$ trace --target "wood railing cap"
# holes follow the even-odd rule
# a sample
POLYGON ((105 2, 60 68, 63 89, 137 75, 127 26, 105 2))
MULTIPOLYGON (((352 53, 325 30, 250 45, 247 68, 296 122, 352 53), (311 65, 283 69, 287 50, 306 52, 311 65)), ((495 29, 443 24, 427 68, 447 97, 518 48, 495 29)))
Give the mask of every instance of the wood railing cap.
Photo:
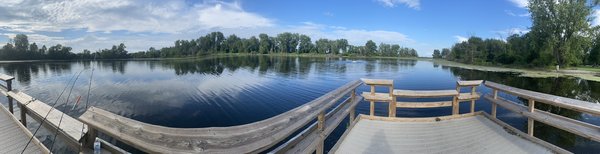
POLYGON ((271 118, 248 124, 236 126, 226 127, 194 128, 176 128, 154 125, 141 122, 114 114, 98 108, 91 108, 79 117, 80 120, 91 128, 96 129, 129 145, 144 151, 151 153, 256 153, 267 149, 283 140, 315 119, 320 113, 324 112, 357 87, 363 83, 357 80, 351 82, 320 97, 303 105, 271 118))
POLYGON ((486 81, 484 84, 488 87, 497 90, 510 94, 527 99, 531 99, 535 101, 557 106, 560 107, 590 114, 600 116, 600 104, 569 98, 552 95, 523 89, 508 86, 490 81, 486 81))
POLYGON ((15 77, 4 74, 0 74, 0 80, 5 81, 9 81, 15 79, 13 78, 15 77))
POLYGON ((483 80, 466 80, 462 81, 457 81, 457 85, 460 86, 480 86, 478 85, 482 84, 483 80))
POLYGON ((361 78, 361 81, 365 83, 367 85, 376 85, 389 86, 393 85, 393 80, 385 79, 373 79, 361 78))

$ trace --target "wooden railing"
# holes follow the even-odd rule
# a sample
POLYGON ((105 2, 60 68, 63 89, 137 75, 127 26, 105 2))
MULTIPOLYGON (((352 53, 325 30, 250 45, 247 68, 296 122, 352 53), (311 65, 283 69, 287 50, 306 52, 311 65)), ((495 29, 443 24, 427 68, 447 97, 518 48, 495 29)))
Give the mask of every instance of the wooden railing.
POLYGON ((557 128, 580 136, 595 141, 600 142, 600 127, 595 125, 547 112, 541 110, 535 109, 535 105, 537 102, 572 110, 597 116, 600 115, 600 104, 578 100, 562 97, 536 92, 512 87, 488 81, 486 81, 485 85, 493 90, 493 94, 489 94, 484 97, 492 103, 492 118, 496 118, 497 106, 498 105, 509 110, 520 114, 528 118, 528 125, 527 132, 530 136, 534 136, 534 121, 538 121, 557 128), (528 100, 528 107, 525 106, 498 96, 498 92, 501 92, 523 98, 528 100))
POLYGON ((69 146, 76 147, 80 146, 79 142, 82 137, 87 131, 87 126, 75 119, 52 107, 47 104, 36 99, 24 93, 12 88, 12 81, 14 77, 2 74, 0 74, 0 80, 5 81, 6 85, 0 85, 0 93, 6 96, 8 100, 9 111, 14 114, 13 111, 13 101, 17 102, 20 109, 20 117, 21 123, 25 126, 27 126, 26 114, 28 115, 50 131, 59 133, 60 137, 65 138, 69 146))
POLYGON ((93 107, 80 116, 80 120, 89 126, 88 137, 93 138, 98 131, 148 153, 254 153, 263 152, 273 147, 287 138, 292 138, 274 149, 271 153, 294 153, 298 152, 309 153, 315 151, 319 154, 323 153, 324 141, 346 116, 350 115, 351 122, 354 121, 355 107, 362 98, 355 95, 355 89, 363 83, 357 80, 349 83, 310 102, 277 116, 258 122, 238 126, 226 127, 196 128, 172 128, 148 124, 127 118, 93 107), (292 136, 296 131, 301 131, 298 135, 292 136), (343 102, 339 103, 342 98, 346 98, 343 102), (332 107, 331 111, 327 112, 332 107))

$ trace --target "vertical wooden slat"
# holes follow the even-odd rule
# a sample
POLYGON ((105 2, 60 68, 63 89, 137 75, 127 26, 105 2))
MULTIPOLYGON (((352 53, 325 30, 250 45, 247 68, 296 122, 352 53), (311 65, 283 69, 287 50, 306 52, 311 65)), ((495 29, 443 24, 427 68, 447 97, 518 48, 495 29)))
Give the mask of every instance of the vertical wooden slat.
POLYGON ((396 101, 396 97, 394 96, 392 96, 392 101, 390 101, 389 106, 389 117, 396 117, 396 106, 397 108, 396 104, 397 103, 396 101))
MULTIPOLYGON (((13 113, 14 115, 13 102, 13 98, 7 95, 9 109, 10 113, 13 113)), ((12 80, 6 80, 7 87, 7 91, 12 91, 12 80)))
MULTIPOLYGON (((534 129, 534 120, 532 118, 528 118, 528 134, 531 136, 533 136, 534 132, 533 127, 534 129)), ((529 106, 529 112, 534 112, 535 108, 535 101, 531 99, 530 99, 528 103, 529 104, 528 108, 529 106)))
POLYGON ((371 87, 371 92, 370 90, 372 96, 373 95, 375 94, 375 86, 373 85, 369 86, 371 87))
MULTIPOLYGON (((470 112, 473 113, 474 113, 475 109, 475 101, 473 98, 471 101, 471 108, 470 112)), ((471 95, 472 95, 476 94, 476 86, 473 86, 471 90, 471 95)))
POLYGON ((25 105, 19 105, 20 109, 20 115, 21 123, 24 124, 22 125, 26 127, 27 126, 26 115, 27 113, 27 109, 25 105))
MULTIPOLYGON (((492 103, 492 112, 491 110, 492 114, 492 117, 495 118, 496 118, 497 110, 497 104, 493 102, 492 103)), ((493 91, 494 95, 494 97, 492 98, 497 99, 498 94, 498 90, 494 89, 493 91)))
POLYGON ((375 106, 374 102, 375 101, 370 101, 370 116, 374 116, 374 104, 375 106))
POLYGON ((453 100, 452 104, 453 102, 453 107, 452 114, 454 115, 458 115, 459 113, 459 104, 457 98, 457 96, 455 96, 454 95, 453 100))
POLYGON ((91 127, 88 127, 88 131, 87 132, 82 140, 82 147, 89 148, 93 149, 93 145, 95 141, 95 139, 97 135, 97 130, 91 127))
MULTIPOLYGON (((321 134, 324 129, 325 115, 324 111, 323 113, 322 111, 318 116, 318 122, 317 127, 320 133, 321 134)), ((324 150, 324 140, 323 135, 320 135, 319 139, 318 137, 319 142, 317 147, 316 149, 316 153, 319 154, 323 154, 324 150)))
MULTIPOLYGON (((349 125, 351 125, 354 120, 355 116, 355 107, 350 109, 349 117, 350 121, 349 120, 349 125)), ((352 101, 355 101, 356 97, 356 90, 355 88, 352 92, 351 97, 352 101)))

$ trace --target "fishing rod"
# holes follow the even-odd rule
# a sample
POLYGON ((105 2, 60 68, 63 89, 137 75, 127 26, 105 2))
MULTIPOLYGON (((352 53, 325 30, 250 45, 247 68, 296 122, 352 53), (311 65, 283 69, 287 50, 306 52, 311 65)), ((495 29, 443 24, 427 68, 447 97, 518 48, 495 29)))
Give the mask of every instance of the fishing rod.
MULTIPOLYGON (((65 114, 65 112, 62 112, 59 122, 55 131, 54 138, 53 136, 53 141, 49 150, 52 151, 54 146, 56 142, 56 140, 63 118, 65 114)), ((65 103, 65 105, 68 105, 69 101, 71 95, 75 85, 80 75, 83 70, 77 75, 77 76, 75 80, 71 85, 71 87, 67 96, 65 103)), ((68 112, 70 113, 72 110, 68 112)))
MULTIPOLYGON (((48 116, 58 102, 59 100, 62 96, 68 87, 71 82, 76 77, 75 73, 67 83, 64 88, 59 95, 49 110, 44 117, 40 123, 40 124, 36 129, 28 141, 26 145, 23 149, 21 153, 22 154, 24 153, 26 149, 33 139, 41 127, 47 119, 48 116)), ((78 73, 77 78, 83 71, 83 70, 82 70, 78 73)))
MULTIPOLYGON (((85 105, 85 110, 87 110, 89 101, 91 88, 93 79, 94 71, 95 70, 93 65, 92 63, 91 73, 89 79, 90 77, 89 81, 87 95, 85 105)), ((82 131, 80 138, 83 138, 84 134, 83 132, 84 132, 85 127, 83 124, 82 126, 81 133, 82 131)), ((78 152, 81 153, 82 151, 82 146, 84 145, 80 145, 78 148, 78 152)), ((95 60, 95 55, 94 57, 94 62, 95 60)))

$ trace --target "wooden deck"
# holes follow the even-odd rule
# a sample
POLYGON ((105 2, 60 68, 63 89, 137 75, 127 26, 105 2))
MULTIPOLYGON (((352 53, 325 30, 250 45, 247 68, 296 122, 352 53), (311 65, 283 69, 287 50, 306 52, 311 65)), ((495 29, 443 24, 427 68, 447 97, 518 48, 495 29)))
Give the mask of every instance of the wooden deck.
POLYGON ((27 144, 32 135, 15 117, 2 105, 0 105, 0 153, 5 154, 21 153, 23 151, 23 153, 49 153, 48 149, 44 146, 41 143, 38 139, 34 137, 30 144, 29 144, 24 152, 23 150, 27 144))
POLYGON ((566 151, 553 151, 554 147, 547 147, 523 136, 528 135, 507 130, 480 113, 461 116, 450 116, 437 118, 403 118, 373 117, 361 115, 358 121, 340 140, 331 152, 336 153, 346 154, 359 153, 372 153, 376 154, 389 153, 481 153, 508 153, 512 154, 525 153, 560 153, 566 151))

